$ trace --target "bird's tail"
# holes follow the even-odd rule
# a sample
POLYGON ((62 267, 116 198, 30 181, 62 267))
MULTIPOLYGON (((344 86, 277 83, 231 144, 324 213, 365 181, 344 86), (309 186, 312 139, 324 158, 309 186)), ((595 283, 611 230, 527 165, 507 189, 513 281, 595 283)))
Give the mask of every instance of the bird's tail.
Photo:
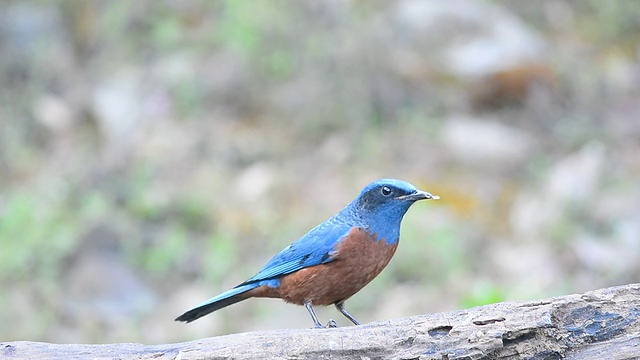
POLYGON ((212 312, 246 299, 247 297, 242 294, 259 286, 261 286, 255 283, 249 284, 242 284, 218 295, 187 311, 175 319, 175 321, 180 321, 189 323, 212 312))

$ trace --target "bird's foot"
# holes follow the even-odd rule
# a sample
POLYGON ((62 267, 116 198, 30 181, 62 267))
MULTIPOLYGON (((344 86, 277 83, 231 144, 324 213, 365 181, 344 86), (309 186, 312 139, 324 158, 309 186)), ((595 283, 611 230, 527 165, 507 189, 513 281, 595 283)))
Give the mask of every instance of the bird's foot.
POLYGON ((330 319, 325 327, 326 328, 336 328, 338 327, 336 321, 334 319, 330 319))

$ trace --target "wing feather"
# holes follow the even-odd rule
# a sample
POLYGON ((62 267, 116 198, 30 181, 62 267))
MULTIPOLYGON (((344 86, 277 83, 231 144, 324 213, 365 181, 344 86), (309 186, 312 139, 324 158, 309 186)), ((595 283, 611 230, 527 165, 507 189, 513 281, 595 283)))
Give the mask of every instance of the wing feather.
POLYGON ((300 239, 285 248, 271 259, 258 273, 243 283, 244 284, 267 280, 279 277, 296 271, 304 268, 330 262, 334 260, 332 254, 336 246, 351 230, 351 226, 337 221, 333 218, 319 225, 310 231, 300 239))

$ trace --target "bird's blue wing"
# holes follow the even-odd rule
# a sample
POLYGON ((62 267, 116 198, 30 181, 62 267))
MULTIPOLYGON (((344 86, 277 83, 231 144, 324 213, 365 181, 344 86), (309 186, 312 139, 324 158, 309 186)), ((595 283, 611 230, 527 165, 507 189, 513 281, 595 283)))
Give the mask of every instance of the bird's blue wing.
POLYGON ((294 272, 301 269, 329 262, 333 260, 332 253, 337 243, 348 234, 352 226, 336 220, 332 218, 312 229, 305 235, 284 249, 276 255, 254 276, 247 280, 244 284, 256 282, 271 279, 294 272))

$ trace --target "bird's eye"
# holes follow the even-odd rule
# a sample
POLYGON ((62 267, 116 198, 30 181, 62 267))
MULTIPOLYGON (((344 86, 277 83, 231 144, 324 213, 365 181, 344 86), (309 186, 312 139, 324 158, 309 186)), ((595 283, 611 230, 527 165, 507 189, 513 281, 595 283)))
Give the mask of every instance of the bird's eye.
POLYGON ((384 196, 388 196, 390 195, 392 191, 389 187, 385 186, 381 188, 381 194, 384 196))

